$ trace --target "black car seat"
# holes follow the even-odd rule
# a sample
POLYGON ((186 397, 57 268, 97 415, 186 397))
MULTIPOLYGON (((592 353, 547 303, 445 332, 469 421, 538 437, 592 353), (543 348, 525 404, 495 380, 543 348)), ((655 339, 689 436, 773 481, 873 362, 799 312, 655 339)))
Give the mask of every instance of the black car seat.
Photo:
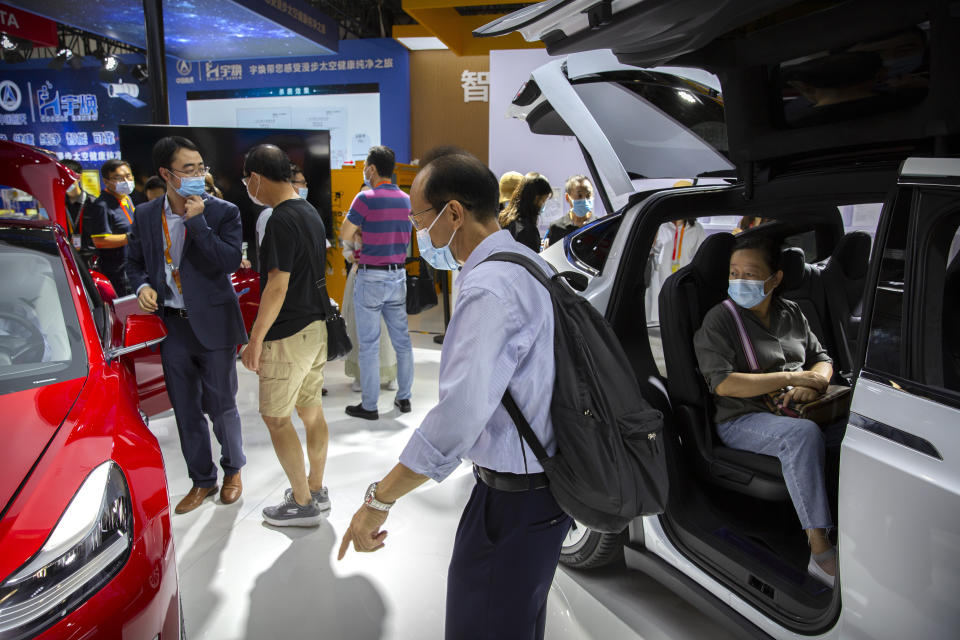
POLYGON ((855 231, 845 235, 836 246, 821 273, 826 294, 830 320, 835 337, 845 347, 844 351, 848 359, 839 370, 852 372, 854 368, 853 356, 858 352, 857 345, 872 241, 870 235, 862 231, 855 231))
POLYGON ((781 266, 784 276, 781 292, 782 297, 797 303, 809 323, 811 330, 834 361, 836 371, 849 371, 849 360, 845 343, 839 342, 833 330, 827 294, 822 272, 817 266, 806 263, 803 250, 793 247, 786 247, 781 253, 781 266))
POLYGON ((776 501, 788 499, 779 460, 774 457, 728 448, 721 443, 715 432, 713 403, 694 352, 693 337, 707 312, 726 297, 730 256, 735 239, 730 233, 719 233, 707 237, 690 263, 666 279, 659 295, 662 343, 667 372, 667 386, 684 452, 698 476, 715 485, 766 500, 776 501))

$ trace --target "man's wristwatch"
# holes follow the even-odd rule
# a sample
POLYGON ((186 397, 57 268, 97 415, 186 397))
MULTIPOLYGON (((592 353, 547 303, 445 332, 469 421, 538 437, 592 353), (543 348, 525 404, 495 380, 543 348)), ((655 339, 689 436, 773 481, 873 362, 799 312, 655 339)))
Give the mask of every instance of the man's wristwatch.
POLYGON ((365 495, 364 500, 365 505, 374 509, 386 512, 390 510, 390 508, 396 503, 386 503, 378 501, 375 496, 378 483, 374 481, 368 488, 365 495))

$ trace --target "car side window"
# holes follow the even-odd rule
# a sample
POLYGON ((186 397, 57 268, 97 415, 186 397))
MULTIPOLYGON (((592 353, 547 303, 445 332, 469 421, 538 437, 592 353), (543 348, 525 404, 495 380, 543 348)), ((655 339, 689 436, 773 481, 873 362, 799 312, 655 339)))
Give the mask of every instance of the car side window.
POLYGON ((602 271, 608 257, 614 239, 622 221, 622 215, 616 214, 599 220, 595 223, 573 234, 570 243, 570 250, 575 258, 598 273, 602 271))
POLYGON ((904 190, 897 198, 894 204, 882 250, 879 276, 874 295, 874 302, 870 326, 865 364, 866 368, 882 374, 903 377, 903 364, 901 357, 903 303, 904 299, 908 233, 912 192, 904 190))
POLYGON ((956 204, 956 195, 939 193, 921 197, 922 219, 918 245, 924 249, 916 251, 920 257, 916 281, 924 283, 918 323, 922 328, 923 349, 916 357, 915 380, 927 386, 960 392, 960 208, 956 204))

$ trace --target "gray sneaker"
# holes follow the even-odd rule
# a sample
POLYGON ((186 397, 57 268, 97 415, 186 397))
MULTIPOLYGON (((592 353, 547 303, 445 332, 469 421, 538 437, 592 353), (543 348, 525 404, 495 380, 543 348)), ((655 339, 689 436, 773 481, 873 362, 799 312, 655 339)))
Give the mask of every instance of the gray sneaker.
POLYGON ((294 501, 291 492, 289 496, 285 494, 283 503, 276 506, 265 507, 262 511, 263 518, 269 524, 276 526, 317 526, 323 521, 323 515, 315 500, 308 505, 302 507, 294 501))
MULTIPOLYGON (((317 504, 320 509, 321 513, 325 516, 329 514, 331 510, 331 505, 327 487, 323 487, 318 491, 311 491, 311 495, 313 499, 317 504)), ((287 502, 294 502, 294 500, 292 488, 288 488, 285 492, 284 497, 287 502)))

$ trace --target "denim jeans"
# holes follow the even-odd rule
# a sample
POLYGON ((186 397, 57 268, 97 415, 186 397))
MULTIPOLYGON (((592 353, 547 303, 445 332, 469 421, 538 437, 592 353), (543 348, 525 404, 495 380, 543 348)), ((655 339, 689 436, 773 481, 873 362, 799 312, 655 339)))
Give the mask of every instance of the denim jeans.
POLYGON ((830 528, 832 524, 824 472, 825 446, 820 427, 813 421, 758 412, 742 415, 717 425, 718 434, 722 442, 729 447, 777 457, 781 463, 784 479, 791 499, 804 529, 830 528))
POLYGON ((362 388, 362 407, 367 410, 377 410, 377 406, 380 387, 379 339, 381 327, 380 318, 382 314, 392 344, 396 353, 398 370, 397 375, 398 388, 397 399, 410 399, 413 378, 413 357, 406 310, 406 273, 405 269, 393 270, 377 270, 360 268, 357 273, 354 290, 354 308, 357 329, 360 376, 362 388))

